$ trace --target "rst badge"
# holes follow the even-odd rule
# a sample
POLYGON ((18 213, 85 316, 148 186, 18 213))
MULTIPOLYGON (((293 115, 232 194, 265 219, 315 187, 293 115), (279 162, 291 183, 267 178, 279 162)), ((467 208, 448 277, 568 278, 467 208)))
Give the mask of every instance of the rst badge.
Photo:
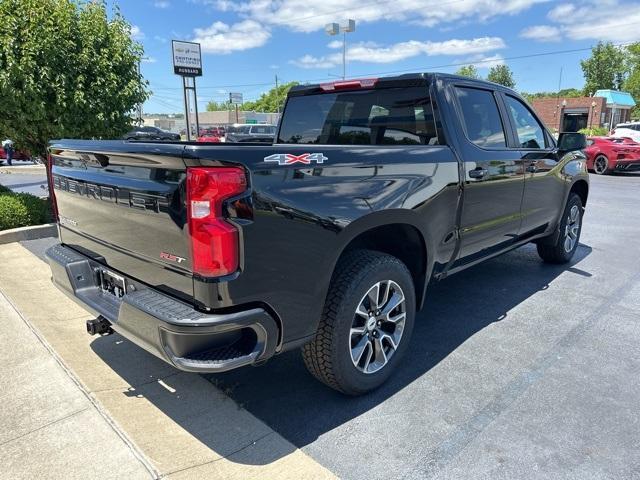
POLYGON ((180 257, 171 253, 162 251, 164 252, 160 252, 160 257, 161 259, 171 261, 180 264, 185 261, 186 261, 186 258, 182 257, 180 257))
POLYGON ((264 162, 276 162, 280 165, 290 165, 298 163, 309 165, 313 162, 320 164, 324 163, 324 161, 329 159, 322 153, 305 153, 300 155, 286 154, 274 154, 264 158, 264 162))

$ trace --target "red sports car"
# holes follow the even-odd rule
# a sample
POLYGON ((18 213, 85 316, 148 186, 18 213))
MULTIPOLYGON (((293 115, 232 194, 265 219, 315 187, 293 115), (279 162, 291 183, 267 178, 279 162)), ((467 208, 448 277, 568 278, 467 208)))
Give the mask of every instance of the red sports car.
POLYGON ((587 168, 593 171, 597 174, 607 174, 617 171, 636 171, 640 170, 640 144, 634 142, 630 139, 624 138, 598 137, 589 137, 587 143, 587 147, 584 151, 587 157, 587 168))

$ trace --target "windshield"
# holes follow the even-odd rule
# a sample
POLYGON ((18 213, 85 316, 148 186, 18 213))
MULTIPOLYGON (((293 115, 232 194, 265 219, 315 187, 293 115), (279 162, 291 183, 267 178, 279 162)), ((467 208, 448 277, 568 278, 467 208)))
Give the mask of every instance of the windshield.
POLYGON ((288 98, 278 140, 278 143, 299 144, 352 145, 437 145, 438 141, 429 91, 423 87, 362 90, 338 93, 308 95, 288 98))

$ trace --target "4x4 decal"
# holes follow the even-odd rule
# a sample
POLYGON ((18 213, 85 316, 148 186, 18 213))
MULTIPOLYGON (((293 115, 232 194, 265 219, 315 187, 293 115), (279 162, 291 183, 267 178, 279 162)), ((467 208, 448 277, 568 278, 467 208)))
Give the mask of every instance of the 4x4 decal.
POLYGON ((289 165, 293 164, 300 163, 308 165, 314 162, 320 164, 329 159, 322 153, 305 153, 300 155, 286 154, 275 154, 265 157, 264 160, 266 162, 276 162, 280 165, 289 165))

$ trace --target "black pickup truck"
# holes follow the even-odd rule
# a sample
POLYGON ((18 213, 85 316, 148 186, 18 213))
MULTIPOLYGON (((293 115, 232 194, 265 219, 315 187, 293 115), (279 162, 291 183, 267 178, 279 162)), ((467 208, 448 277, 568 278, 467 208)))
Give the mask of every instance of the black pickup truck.
POLYGON ((561 134, 557 142, 519 95, 496 84, 449 75, 431 73, 293 87, 289 94, 274 144, 215 144, 61 140, 50 143, 50 186, 58 211, 60 243, 47 251, 55 285, 97 316, 86 324, 90 333, 109 333, 113 330, 183 371, 219 372, 247 365, 258 365, 280 352, 300 347, 309 372, 327 385, 347 394, 362 394, 382 384, 395 370, 408 347, 416 314, 423 304, 429 283, 532 241, 544 262, 567 263, 577 249, 589 187, 581 134, 561 134))

